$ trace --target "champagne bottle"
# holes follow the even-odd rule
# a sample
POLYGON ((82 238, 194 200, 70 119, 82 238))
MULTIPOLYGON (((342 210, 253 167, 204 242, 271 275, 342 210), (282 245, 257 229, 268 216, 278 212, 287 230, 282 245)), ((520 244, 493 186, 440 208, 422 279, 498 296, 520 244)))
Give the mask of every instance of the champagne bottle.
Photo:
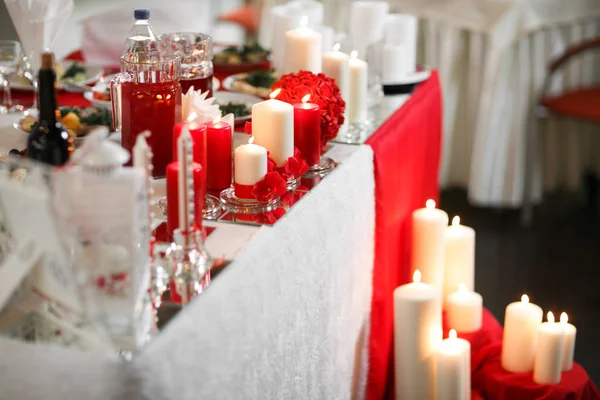
POLYGON ((66 163, 73 148, 72 144, 72 140, 64 126, 57 119, 57 115, 60 115, 57 107, 56 88, 56 74, 54 70, 54 55, 50 52, 44 52, 41 58, 41 68, 39 72, 38 98, 39 108, 39 118, 29 136, 27 150, 29 158, 55 166, 59 166, 66 163))

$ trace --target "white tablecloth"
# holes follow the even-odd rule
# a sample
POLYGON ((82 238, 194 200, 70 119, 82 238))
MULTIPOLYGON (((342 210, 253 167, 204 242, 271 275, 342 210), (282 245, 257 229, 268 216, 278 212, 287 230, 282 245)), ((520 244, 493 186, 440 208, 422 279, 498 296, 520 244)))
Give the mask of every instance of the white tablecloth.
MULTIPOLYGON (((361 398, 365 392, 368 363, 367 351, 371 297, 374 242, 374 194, 373 153, 369 146, 335 145, 330 152, 331 157, 342 162, 340 166, 310 192, 274 227, 253 227, 211 222, 217 228, 206 240, 208 251, 214 256, 235 257, 204 294, 182 311, 176 319, 130 363, 120 363, 113 357, 41 345, 24 344, 0 338, 0 399, 76 399, 97 400, 137 398, 158 399, 243 399, 281 399, 285 398, 320 399, 361 398)), ((9 125, 11 118, 4 117, 0 122, 0 148, 20 147, 6 140, 21 140, 9 125)))

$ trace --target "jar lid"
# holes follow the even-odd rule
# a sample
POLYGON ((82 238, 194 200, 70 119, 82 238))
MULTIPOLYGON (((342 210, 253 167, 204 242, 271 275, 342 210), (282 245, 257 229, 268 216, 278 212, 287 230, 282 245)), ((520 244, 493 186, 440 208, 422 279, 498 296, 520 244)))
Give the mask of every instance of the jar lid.
POLYGON ((148 20, 150 17, 150 10, 146 9, 135 9, 134 12, 134 18, 137 20, 148 20))

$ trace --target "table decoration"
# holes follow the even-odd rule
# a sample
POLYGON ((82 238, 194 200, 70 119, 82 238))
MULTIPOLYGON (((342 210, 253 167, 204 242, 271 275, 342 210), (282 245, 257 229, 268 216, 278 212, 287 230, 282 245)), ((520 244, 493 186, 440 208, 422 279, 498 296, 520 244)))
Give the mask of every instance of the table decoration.
POLYGON ((322 48, 322 35, 318 32, 307 27, 308 21, 307 16, 301 19, 300 27, 286 32, 285 35, 285 42, 284 53, 285 55, 283 73, 294 73, 300 71, 309 71, 315 73, 320 73, 322 68, 321 64, 322 48))
POLYGON ((359 56, 362 58, 366 57, 367 49, 369 45, 383 39, 385 22, 389 9, 389 5, 387 1, 356 1, 352 3, 350 10, 350 29, 349 33, 351 38, 353 48, 357 51, 359 56))
POLYGON ((434 200, 430 199, 426 201, 426 207, 414 211, 412 215, 412 256, 411 267, 412 271, 420 270, 423 278, 423 282, 430 284, 439 288, 442 292, 444 283, 444 252, 445 234, 448 223, 448 217, 447 213, 437 208, 434 200))
POLYGON ((459 332, 464 333, 474 332, 480 329, 482 325, 482 295, 469 290, 466 285, 461 283, 458 287, 458 291, 450 294, 446 297, 445 308, 449 327, 459 332))
MULTIPOLYGON (((340 44, 336 43, 333 47, 333 51, 330 51, 324 54, 322 58, 322 62, 323 74, 333 79, 339 88, 343 100, 348 104, 349 96, 349 55, 340 51, 340 44)), ((344 128, 346 128, 348 124, 348 107, 346 107, 344 111, 344 128)))
POLYGON ((394 290, 394 333, 395 355, 395 383, 397 400, 432 400, 436 398, 436 377, 435 373, 436 363, 435 352, 442 340, 442 326, 441 293, 440 288, 421 282, 421 272, 417 269, 413 275, 413 283, 400 286, 394 290))
POLYGON ((506 307, 505 313, 501 360, 502 367, 509 372, 518 373, 532 372, 533 371, 536 348, 537 331, 542 322, 543 312, 539 306, 529 302, 529 297, 524 294, 519 302, 513 302, 506 307))
POLYGON ((212 190, 221 190, 230 186, 232 181, 232 148, 233 144, 232 133, 232 125, 218 118, 213 121, 205 123, 207 130, 207 162, 206 166, 207 180, 207 189, 212 190))
POLYGON ((457 337, 457 331, 451 328, 448 339, 443 340, 436 351, 437 400, 471 400, 471 368, 470 364, 471 350, 470 343, 466 340, 457 337))
POLYGON ((576 327, 568 322, 568 316, 564 311, 560 316, 560 321, 565 337, 564 341, 563 354, 563 360, 562 371, 566 372, 571 370, 573 366, 575 347, 576 331, 577 333, 576 327))
POLYGON ((417 47, 418 17, 407 14, 388 14, 385 20, 384 29, 384 36, 383 40, 384 48, 383 54, 384 58, 382 65, 382 84, 393 83, 396 78, 401 78, 406 74, 414 72, 416 67, 417 47))
POLYGON ((537 384, 548 385, 556 384, 560 382, 563 363, 563 349, 565 337, 564 334, 564 328, 561 324, 556 322, 552 312, 547 312, 547 322, 543 323, 539 326, 537 331, 536 346, 533 374, 533 379, 537 384))
POLYGON ((444 270, 444 300, 462 284, 470 291, 474 291, 475 255, 475 232, 472 228, 461 225, 459 216, 455 216, 452 220, 451 226, 447 227, 445 231, 444 270))
POLYGON ((311 94, 311 102, 319 106, 321 115, 321 144, 323 149, 328 141, 335 139, 344 121, 344 113, 346 104, 341 95, 339 88, 333 79, 321 73, 315 74, 308 71, 299 71, 301 72, 291 74, 283 75, 278 81, 273 84, 273 90, 282 89, 277 96, 278 99, 289 104, 300 103, 302 98, 307 94, 311 94))

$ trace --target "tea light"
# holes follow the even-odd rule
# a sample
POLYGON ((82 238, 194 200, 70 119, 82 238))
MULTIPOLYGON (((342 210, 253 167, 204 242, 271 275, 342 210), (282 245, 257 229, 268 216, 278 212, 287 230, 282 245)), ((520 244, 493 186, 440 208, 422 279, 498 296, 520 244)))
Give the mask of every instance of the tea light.
POLYGON ((449 333, 449 339, 443 340, 436 351, 437 397, 438 400, 471 400, 471 388, 470 347, 470 343, 466 340, 457 338, 457 332, 452 328, 449 333))
POLYGON ((474 291, 475 253, 475 231, 471 228, 460 224, 460 217, 456 216, 452 219, 452 225, 445 229, 444 271, 444 299, 454 292, 460 284, 464 284, 470 291, 474 291))
POLYGON ((570 371, 572 368, 574 359, 575 345, 576 334, 577 330, 574 325, 568 323, 568 315, 563 312, 560 316, 560 324, 563 331, 565 337, 564 341, 563 350, 563 358, 562 371, 565 372, 570 371))
POLYGON ((412 400, 435 399, 436 376, 435 371, 436 364, 435 351, 442 341, 441 294, 439 288, 421 282, 421 274, 418 270, 413 273, 413 283, 400 286, 394 292, 394 327, 396 400, 412 400))
POLYGON ((444 280, 444 244, 446 228, 448 224, 448 217, 447 213, 436 208, 435 201, 431 199, 426 201, 426 207, 413 212, 412 219, 412 271, 419 270, 422 272, 423 281, 427 283, 435 286, 441 291, 443 290, 444 280))
POLYGON ((368 79, 367 78, 368 66, 366 62, 359 59, 356 51, 352 51, 349 62, 349 91, 347 104, 349 121, 351 123, 359 123, 364 122, 367 118, 368 79))
POLYGON ((233 142, 231 125, 219 119, 212 122, 205 122, 207 130, 206 134, 207 152, 206 164, 207 182, 207 188, 211 190, 221 190, 230 186, 232 181, 232 144, 233 142))
POLYGON ((537 346, 535 356, 533 379, 536 383, 545 385, 548 384, 557 384, 560 382, 563 363, 563 348, 565 336, 562 324, 556 323, 552 312, 548 312, 547 317, 548 322, 542 324, 538 327, 537 334, 537 346))
POLYGON ((309 166, 319 165, 321 156, 321 120, 320 107, 316 104, 309 103, 310 97, 310 93, 302 98, 302 103, 294 104, 294 144, 299 150, 303 158, 309 166))
POLYGON ((253 105, 252 110, 252 134, 255 140, 255 144, 265 147, 270 152, 270 156, 277 165, 277 167, 283 167, 287 161, 288 158, 294 156, 294 107, 290 104, 276 100, 276 96, 280 93, 281 89, 277 89, 270 95, 270 99, 253 105))
POLYGON ((465 284, 460 284, 457 292, 450 294, 446 300, 446 314, 449 327, 461 332, 467 333, 476 331, 480 329, 482 324, 482 295, 468 290, 465 284))
POLYGON ((321 73, 322 38, 321 34, 307 27, 308 19, 303 17, 301 23, 301 27, 285 32, 285 44, 284 73, 295 73, 303 70, 317 73, 321 73))
POLYGON ((264 178, 267 172, 267 151, 264 147, 253 144, 248 144, 237 147, 234 153, 234 185, 236 197, 249 199, 253 197, 251 193, 253 186, 264 178))
POLYGON ((524 373, 533 371, 537 342, 536 341, 538 330, 543 318, 543 310, 538 306, 529 302, 529 296, 523 295, 520 302, 513 302, 506 307, 505 314, 501 362, 502 367, 509 372, 518 373, 524 373))

